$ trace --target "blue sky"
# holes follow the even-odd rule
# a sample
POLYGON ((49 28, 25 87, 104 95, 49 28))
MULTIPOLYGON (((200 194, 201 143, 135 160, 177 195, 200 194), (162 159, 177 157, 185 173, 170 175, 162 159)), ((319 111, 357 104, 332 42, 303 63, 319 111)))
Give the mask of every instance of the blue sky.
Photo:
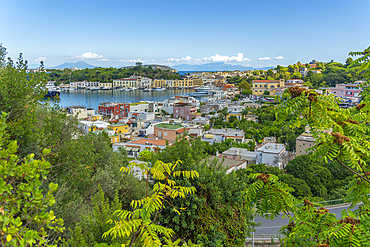
POLYGON ((148 64, 152 63, 169 65, 184 64, 197 64, 213 62, 222 62, 257 67, 294 64, 298 61, 307 62, 312 60, 345 62, 349 52, 363 50, 370 45, 370 0, 341 1, 322 0, 300 1, 275 1, 269 0, 249 1, 189 0, 149 1, 145 0, 139 1, 82 1, 0 0, 0 43, 8 49, 8 55, 15 59, 21 51, 30 64, 38 64, 42 59, 46 66, 54 66, 66 62, 84 61, 97 66, 120 66, 132 64, 138 61, 148 64))

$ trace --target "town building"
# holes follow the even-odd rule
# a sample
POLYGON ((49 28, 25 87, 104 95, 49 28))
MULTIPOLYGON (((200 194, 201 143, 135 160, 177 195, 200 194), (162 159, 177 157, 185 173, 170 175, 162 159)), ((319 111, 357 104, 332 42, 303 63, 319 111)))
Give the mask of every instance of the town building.
POLYGON ((155 119, 155 113, 147 112, 137 111, 139 112, 133 111, 128 113, 128 118, 131 119, 139 120, 144 121, 150 121, 155 119))
POLYGON ((209 125, 210 124, 210 120, 206 118, 202 117, 198 118, 197 118, 191 121, 193 124, 205 125, 209 125))
POLYGON ((279 79, 281 80, 252 80, 252 89, 253 95, 255 95, 259 96, 263 95, 265 91, 269 91, 270 93, 270 95, 275 95, 275 89, 278 88, 284 88, 285 84, 285 80, 283 79, 279 79))
POLYGON ((121 111, 121 107, 123 104, 124 103, 114 102, 107 102, 103 103, 100 103, 98 107, 98 113, 102 115, 105 118, 115 119, 119 119, 120 117, 121 111))
POLYGON ((71 115, 76 117, 79 119, 85 119, 91 117, 95 115, 95 112, 93 108, 87 108, 83 106, 68 106, 65 108, 67 112, 67 115, 71 115))
POLYGON ((223 152, 222 153, 222 157, 233 159, 245 160, 247 163, 247 165, 252 164, 256 164, 257 154, 255 151, 250 151, 246 149, 242 148, 239 148, 233 147, 223 152))
POLYGON ((305 132, 296 138, 296 157, 300 156, 301 155, 308 154, 311 152, 308 149, 315 145, 315 139, 311 133, 305 132))
MULTIPOLYGON (((110 124, 104 121, 91 121, 81 120, 78 125, 77 128, 80 129, 83 133, 87 133, 91 131, 101 130, 103 129, 107 129, 110 124)), ((113 130, 113 134, 115 133, 113 130)))
POLYGON ((180 118, 186 120, 192 120, 201 117, 201 113, 197 113, 197 107, 192 105, 189 103, 175 103, 173 107, 173 118, 180 118))
POLYGON ((172 141, 176 140, 176 137, 181 137, 181 136, 185 130, 185 127, 181 125, 176 124, 172 124, 162 123, 154 126, 154 137, 155 137, 161 140, 168 140, 172 141))
POLYGON ((136 158, 138 157, 140 152, 146 150, 157 152, 158 150, 163 149, 168 145, 166 144, 171 145, 172 141, 164 140, 160 140, 144 138, 140 138, 126 143, 119 142, 121 143, 114 143, 113 142, 112 147, 114 151, 118 151, 119 148, 125 148, 129 158, 136 158))
POLYGON ((237 142, 244 143, 245 143, 245 135, 244 130, 230 129, 215 129, 211 128, 210 130, 204 132, 202 137, 202 141, 206 141, 212 144, 216 143, 220 143, 228 139, 230 139, 237 142))
POLYGON ((114 132, 116 133, 124 133, 129 132, 129 125, 121 123, 116 123, 118 124, 112 124, 108 126, 108 129, 116 131, 114 132))
POLYGON ((286 152, 286 148, 284 144, 274 143, 268 143, 264 145, 256 150, 257 158, 256 163, 257 161, 257 164, 261 163, 272 166, 276 166, 282 169, 282 167, 281 156, 286 152))
POLYGON ((360 93, 363 91, 360 84, 361 84, 359 81, 358 83, 352 84, 337 84, 336 83, 335 88, 331 88, 331 94, 335 95, 337 97, 345 99, 350 98, 358 98, 360 97, 360 93))

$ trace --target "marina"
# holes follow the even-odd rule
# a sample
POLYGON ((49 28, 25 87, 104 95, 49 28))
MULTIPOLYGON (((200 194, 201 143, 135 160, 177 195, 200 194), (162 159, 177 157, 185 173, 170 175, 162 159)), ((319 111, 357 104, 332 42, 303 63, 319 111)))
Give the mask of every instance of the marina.
POLYGON ((110 102, 115 101, 119 102, 132 103, 142 101, 162 101, 166 99, 170 98, 174 96, 188 96, 189 93, 196 92, 192 89, 177 89, 155 90, 151 89, 148 91, 140 89, 134 90, 127 90, 125 87, 125 90, 99 90, 94 88, 93 90, 83 89, 78 89, 71 91, 61 91, 59 99, 56 104, 63 108, 69 106, 77 105, 81 105, 87 107, 91 107, 98 110, 99 103, 104 102, 110 102))

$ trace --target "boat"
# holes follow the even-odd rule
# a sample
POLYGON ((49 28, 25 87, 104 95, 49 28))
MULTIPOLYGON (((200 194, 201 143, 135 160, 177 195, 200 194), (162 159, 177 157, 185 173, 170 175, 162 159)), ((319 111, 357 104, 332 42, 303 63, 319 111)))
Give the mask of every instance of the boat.
POLYGON ((163 88, 157 88, 153 90, 157 91, 165 91, 167 89, 163 88))
POLYGON ((111 87, 106 86, 101 89, 103 90, 112 90, 112 87, 111 87))
POLYGON ((51 98, 58 97, 60 96, 60 92, 56 91, 54 91, 48 90, 48 91, 44 96, 44 98, 51 98))
POLYGON ((100 87, 97 87, 94 86, 90 87, 91 92, 92 91, 95 91, 100 90, 100 87))
POLYGON ((153 91, 153 89, 149 88, 147 88, 142 91, 144 92, 148 92, 153 91))
POLYGON ((200 86, 202 87, 197 87, 193 89, 196 90, 198 92, 209 91, 215 89, 213 87, 207 86, 200 86))
POLYGON ((200 92, 189 93, 188 95, 193 97, 197 97, 208 96, 208 92, 204 91, 200 92))

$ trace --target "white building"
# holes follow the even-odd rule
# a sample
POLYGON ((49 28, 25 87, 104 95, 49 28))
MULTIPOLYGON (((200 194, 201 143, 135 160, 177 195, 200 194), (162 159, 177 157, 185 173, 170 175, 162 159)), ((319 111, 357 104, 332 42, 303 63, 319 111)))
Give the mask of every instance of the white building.
POLYGON ((128 118, 133 118, 137 120, 148 121, 154 120, 155 118, 155 113, 145 112, 139 111, 141 112, 137 111, 138 112, 134 111, 135 112, 131 111, 128 114, 128 118))
POLYGON ((89 132, 90 127, 94 126, 98 129, 107 129, 110 124, 110 123, 103 121, 89 121, 81 120, 83 121, 79 121, 78 128, 82 130, 85 133, 89 132))
POLYGON ((272 143, 267 143, 260 148, 256 150, 257 156, 257 164, 262 163, 272 166, 276 166, 282 169, 282 163, 280 160, 281 155, 286 152, 286 148, 284 144, 272 143))
POLYGON ((234 159, 244 160, 248 163, 246 164, 256 164, 257 160, 257 153, 254 151, 250 151, 246 149, 242 148, 231 147, 230 149, 223 152, 222 151, 222 156, 227 158, 234 159))
POLYGON ((204 132, 202 136, 202 141, 206 141, 212 144, 216 143, 220 143, 226 140, 226 139, 230 139, 237 142, 244 143, 245 143, 245 137, 244 130, 228 129, 213 129, 213 128, 209 130, 204 132))
POLYGON ((192 121, 193 124, 208 125, 210 124, 210 120, 206 118, 202 117, 198 118, 197 118, 193 120, 192 121))
POLYGON ((152 122, 148 124, 145 128, 139 129, 139 136, 143 136, 142 137, 149 135, 153 135, 154 133, 154 126, 162 123, 169 123, 169 121, 162 121, 160 122, 152 122))
POLYGON ((173 141, 163 140, 159 140, 143 138, 141 138, 125 143, 116 143, 112 144, 112 147, 114 151, 118 151, 118 148, 121 147, 125 148, 129 157, 134 158, 138 157, 140 152, 146 150, 157 152, 157 150, 166 148, 166 143, 168 142, 169 146, 172 142, 173 141))
POLYGON ((95 115, 95 112, 93 108, 87 108, 83 106, 69 106, 65 108, 67 111, 67 115, 71 115, 75 116, 79 119, 84 119, 95 115))

